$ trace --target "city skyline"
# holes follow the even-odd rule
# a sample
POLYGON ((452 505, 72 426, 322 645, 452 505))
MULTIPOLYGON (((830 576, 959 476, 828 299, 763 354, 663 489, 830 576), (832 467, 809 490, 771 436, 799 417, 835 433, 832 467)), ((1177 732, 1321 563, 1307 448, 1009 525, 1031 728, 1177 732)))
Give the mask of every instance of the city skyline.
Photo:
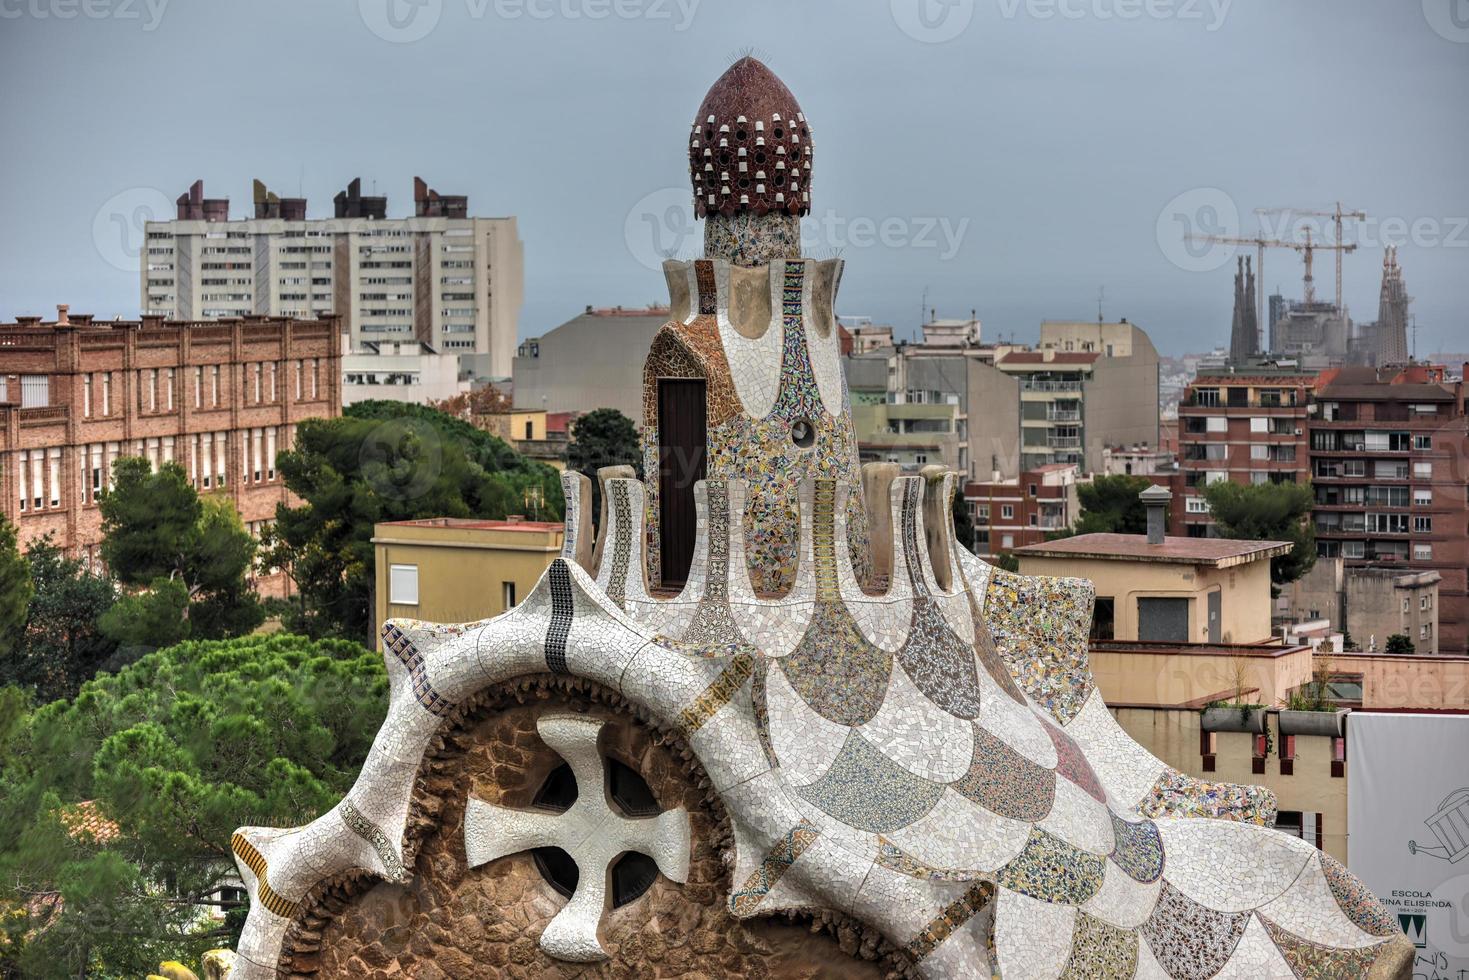
MULTIPOLYGON (((699 73, 712 39, 726 38, 731 59, 746 42, 803 92, 821 167, 805 232, 811 254, 842 254, 850 269, 838 307, 910 331, 927 305, 942 317, 980 312, 987 338, 1033 339, 1042 319, 1092 319, 1098 313, 1139 323, 1168 355, 1228 344, 1234 250, 1187 246, 1187 232, 1273 237, 1302 230, 1255 207, 1329 208, 1337 199, 1370 215, 1344 268, 1344 299, 1358 323, 1376 318, 1382 248, 1398 242, 1421 356, 1462 346, 1469 237, 1469 190, 1446 163, 1466 157, 1469 133, 1436 120, 1437 100, 1404 94, 1454 91, 1469 75, 1469 33, 1439 17, 1434 4, 1294 4, 1005 0, 919 7, 897 0, 842 18, 833 6, 802 9, 665 0, 513 2, 366 0, 328 12, 269 2, 247 12, 100 1, 76 12, 50 1, 9 9, 0 46, 14 93, 26 77, 47 81, 3 109, 7 132, 30 151, 13 163, 0 208, 24 234, 0 243, 0 313, 50 314, 58 302, 103 317, 138 315, 137 256, 143 226, 198 178, 239 217, 249 213, 251 179, 308 200, 308 216, 330 214, 331 196, 354 177, 387 198, 390 217, 411 213, 412 176, 469 199, 471 215, 518 217, 526 249, 526 295, 518 337, 541 335, 588 306, 641 305, 660 296, 662 253, 688 258, 700 247, 679 155, 683 128, 659 123, 632 154, 621 134, 645 120, 693 118, 686 94, 660 80, 699 73), (823 53, 754 33, 749 24, 769 22, 827 39, 823 53), (98 88, 90 79, 108 75, 148 82, 98 88), (81 59, 89 73, 54 70, 81 59)), ((1299 298, 1301 265, 1295 252, 1270 249, 1260 285, 1299 298)), ((1332 261, 1322 252, 1315 269, 1320 294, 1334 290, 1332 261)))

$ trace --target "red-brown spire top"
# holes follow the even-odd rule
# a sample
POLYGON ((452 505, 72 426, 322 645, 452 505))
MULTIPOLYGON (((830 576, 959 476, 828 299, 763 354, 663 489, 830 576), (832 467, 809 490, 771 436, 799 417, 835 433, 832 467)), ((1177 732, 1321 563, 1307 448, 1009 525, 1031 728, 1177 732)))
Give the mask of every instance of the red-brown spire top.
POLYGON ((766 65, 751 56, 739 59, 714 83, 703 101, 691 130, 690 163, 697 215, 702 218, 716 213, 729 217, 740 213, 806 215, 810 209, 809 183, 811 178, 812 148, 808 124, 792 92, 766 65))

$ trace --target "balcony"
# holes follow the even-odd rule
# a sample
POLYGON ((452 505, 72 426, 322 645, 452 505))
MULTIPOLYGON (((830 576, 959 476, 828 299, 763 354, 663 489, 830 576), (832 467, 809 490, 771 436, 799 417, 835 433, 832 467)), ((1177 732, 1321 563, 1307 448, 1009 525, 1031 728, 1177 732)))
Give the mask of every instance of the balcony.
POLYGON ((1031 380, 1025 379, 1020 382, 1021 391, 1042 392, 1080 392, 1082 388, 1082 381, 1061 381, 1031 380))
POLYGON ((1047 446, 1052 449, 1080 449, 1082 445, 1082 439, 1078 436, 1048 436, 1047 441, 1047 446))
POLYGON ((1078 410, 1061 410, 1051 409, 1047 411, 1046 418, 1047 422, 1080 422, 1082 413, 1078 410))

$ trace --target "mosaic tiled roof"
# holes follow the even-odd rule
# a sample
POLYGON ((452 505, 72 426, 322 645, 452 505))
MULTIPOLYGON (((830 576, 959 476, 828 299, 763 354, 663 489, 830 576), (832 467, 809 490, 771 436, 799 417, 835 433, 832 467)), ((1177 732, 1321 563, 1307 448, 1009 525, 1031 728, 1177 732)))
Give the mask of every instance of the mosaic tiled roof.
MULTIPOLYGON (((533 678, 598 686, 685 745, 729 821, 727 904, 735 921, 785 912, 842 917, 878 934, 900 969, 933 978, 1400 976, 1413 949, 1362 883, 1307 842, 1272 830, 1275 796, 1261 787, 1202 782, 1170 768, 1125 734, 1103 702, 1087 665, 1094 588, 1088 580, 1016 576, 988 565, 956 543, 951 516, 958 475, 935 468, 904 478, 882 463, 859 469, 832 308, 842 263, 783 258, 746 267, 726 257, 666 263, 673 319, 657 334, 646 367, 648 472, 657 473, 657 404, 650 391, 663 377, 706 380, 708 477, 693 485, 698 535, 687 581, 676 596, 656 596, 658 485, 606 474, 603 523, 593 547, 588 478, 567 472, 565 548, 522 604, 494 619, 454 626, 396 619, 383 626, 390 708, 356 783, 341 804, 301 828, 240 828, 232 845, 253 905, 240 942, 240 980, 273 977, 288 929, 321 935, 306 905, 322 884, 350 874, 431 887, 408 845, 415 787, 435 740, 488 689, 533 678)), ((477 875, 551 824, 543 818, 477 809, 456 874, 477 875)), ((600 891, 571 897, 536 939, 544 956, 581 962, 599 957, 600 891)), ((800 121, 793 98, 752 60, 715 85, 707 115, 774 113, 800 121)), ((680 811, 665 812, 653 828, 610 823, 622 840, 645 839, 663 876, 676 883, 688 868, 680 811)), ((544 724, 570 767, 597 779, 587 741, 553 718, 544 724)), ((595 875, 613 848, 599 838, 586 857, 595 875)))

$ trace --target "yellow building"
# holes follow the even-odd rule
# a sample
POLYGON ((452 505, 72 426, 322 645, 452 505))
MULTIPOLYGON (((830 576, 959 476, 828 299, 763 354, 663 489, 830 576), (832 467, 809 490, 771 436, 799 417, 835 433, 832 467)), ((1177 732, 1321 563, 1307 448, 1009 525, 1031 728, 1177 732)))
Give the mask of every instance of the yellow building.
POLYGON ((548 414, 545 410, 515 408, 508 411, 476 414, 472 421, 476 427, 489 432, 507 442, 519 453, 537 461, 546 463, 559 470, 564 470, 567 443, 564 419, 560 431, 553 432, 548 426, 548 414))
POLYGON ((375 627, 392 618, 409 618, 442 623, 459 623, 485 619, 507 611, 530 593, 551 561, 561 553, 565 526, 559 522, 536 522, 513 517, 505 520, 437 518, 375 524, 373 541, 375 556, 375 627))
POLYGON ((1142 535, 1094 533, 1014 549, 1022 575, 1085 577, 1095 583, 1097 596, 1093 630, 1097 638, 1172 643, 1249 644, 1271 638, 1270 558, 1288 553, 1292 545, 1287 542, 1167 537, 1155 543, 1142 535))
POLYGON ((508 442, 527 440, 532 441, 546 439, 546 411, 516 408, 507 411, 476 414, 473 420, 475 426, 491 433, 508 442))

